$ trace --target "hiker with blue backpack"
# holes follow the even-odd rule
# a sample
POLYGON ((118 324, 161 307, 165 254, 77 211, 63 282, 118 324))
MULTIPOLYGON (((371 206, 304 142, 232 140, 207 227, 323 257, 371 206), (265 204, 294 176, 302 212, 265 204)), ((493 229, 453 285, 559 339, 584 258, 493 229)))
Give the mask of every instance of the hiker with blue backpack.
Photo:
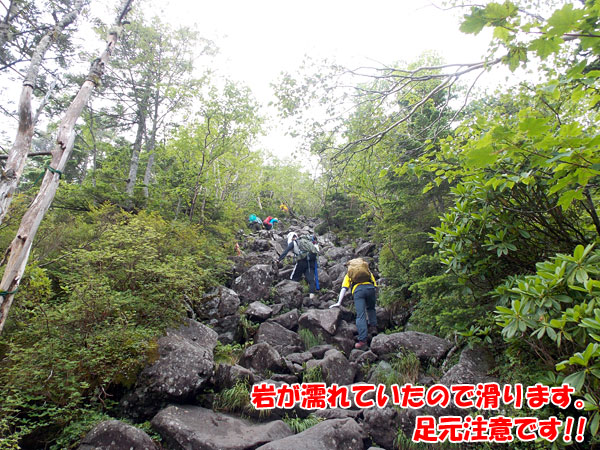
POLYGON ((304 276, 309 286, 309 295, 310 299, 314 298, 316 290, 315 279, 316 261, 319 249, 315 246, 311 237, 304 236, 300 237, 294 232, 290 232, 287 237, 288 246, 279 257, 279 263, 283 260, 290 251, 294 253, 295 265, 290 278, 291 280, 299 282, 304 276))

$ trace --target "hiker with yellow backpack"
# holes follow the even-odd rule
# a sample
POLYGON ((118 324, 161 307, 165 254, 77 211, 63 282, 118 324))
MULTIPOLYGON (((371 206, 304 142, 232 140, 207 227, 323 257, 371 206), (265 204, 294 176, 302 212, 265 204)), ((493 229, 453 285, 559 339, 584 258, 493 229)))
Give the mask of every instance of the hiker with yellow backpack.
POLYGON ((337 303, 336 303, 329 308, 340 307, 347 290, 351 288, 356 310, 356 323, 358 331, 358 337, 355 346, 356 349, 365 349, 367 345, 368 326, 376 327, 377 323, 377 319, 375 307, 376 303, 376 282, 367 262, 360 258, 355 258, 346 263, 347 269, 337 303))

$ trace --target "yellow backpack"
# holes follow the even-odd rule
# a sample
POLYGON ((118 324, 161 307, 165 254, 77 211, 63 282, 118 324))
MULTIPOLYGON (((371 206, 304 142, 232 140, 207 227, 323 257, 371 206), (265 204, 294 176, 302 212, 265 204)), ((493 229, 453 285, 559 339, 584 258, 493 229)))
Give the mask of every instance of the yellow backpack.
POLYGON ((348 271, 348 276, 354 284, 359 283, 368 282, 372 282, 372 276, 369 267, 368 263, 364 260, 360 258, 356 258, 351 260, 347 263, 348 271))

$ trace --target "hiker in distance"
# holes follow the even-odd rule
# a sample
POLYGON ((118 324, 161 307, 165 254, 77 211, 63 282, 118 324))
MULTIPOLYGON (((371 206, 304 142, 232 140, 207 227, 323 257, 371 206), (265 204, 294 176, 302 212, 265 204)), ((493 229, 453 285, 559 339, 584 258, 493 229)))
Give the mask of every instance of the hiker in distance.
POLYGON ((356 323, 358 331, 358 336, 355 348, 364 350, 367 346, 368 326, 376 327, 377 323, 377 319, 375 307, 376 301, 376 282, 374 277, 370 270, 367 262, 360 258, 355 258, 346 263, 348 269, 343 281, 341 290, 339 295, 338 302, 330 306, 329 308, 340 307, 347 290, 351 287, 351 290, 354 300, 356 312, 356 323))
POLYGON ((248 224, 247 224, 250 229, 254 231, 258 231, 263 228, 263 223, 261 219, 254 214, 250 214, 248 220, 248 224))
POLYGON ((271 217, 273 216, 268 216, 263 222, 263 227, 264 225, 265 230, 270 230, 280 221, 276 218, 271 217))
POLYGON ((291 250, 293 252, 295 260, 295 266, 289 279, 299 282, 304 276, 309 286, 309 295, 310 299, 314 299, 316 290, 315 281, 315 261, 317 258, 318 250, 312 242, 311 238, 303 236, 300 239, 295 232, 290 232, 287 237, 288 246, 279 257, 279 262, 281 262, 291 250))

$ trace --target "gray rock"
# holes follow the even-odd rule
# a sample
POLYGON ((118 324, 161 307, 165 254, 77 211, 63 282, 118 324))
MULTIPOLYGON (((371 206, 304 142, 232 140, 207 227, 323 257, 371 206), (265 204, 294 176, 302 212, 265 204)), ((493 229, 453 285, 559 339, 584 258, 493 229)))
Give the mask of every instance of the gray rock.
POLYGON ((331 345, 327 344, 322 344, 324 345, 319 345, 312 347, 307 350, 317 359, 322 359, 327 351, 334 349, 335 348, 331 345))
POLYGON ((266 342, 276 349, 281 355, 285 356, 289 354, 298 352, 303 349, 303 342, 298 334, 285 328, 281 325, 275 322, 266 322, 261 324, 256 335, 256 343, 266 342))
POLYGON ((274 296, 276 302, 284 305, 284 307, 292 309, 301 307, 303 298, 302 289, 301 285, 297 282, 293 281, 289 279, 285 279, 276 284, 274 296))
POLYGON ((393 353, 397 353, 399 349, 403 348, 412 351, 418 356, 421 361, 428 361, 434 363, 440 362, 452 346, 452 342, 428 334, 411 331, 407 332, 402 332, 385 335, 378 335, 373 338, 370 346, 372 351, 381 357, 393 353))
POLYGON ((194 309, 197 315, 199 320, 207 320, 215 318, 221 318, 232 315, 237 314, 240 303, 239 297, 235 291, 224 286, 220 286, 213 291, 207 294, 203 295, 200 301, 194 305, 194 309))
POLYGON ((334 449, 355 450, 363 450, 364 448, 360 427, 353 419, 335 419, 324 421, 296 435, 292 436, 276 441, 271 442, 258 448, 257 450, 287 450, 291 449, 314 450, 330 450, 334 449))
POLYGON ((121 450, 125 449, 146 450, 157 450, 158 448, 147 434, 143 431, 133 426, 117 420, 109 420, 98 423, 82 440, 78 450, 121 450))
POLYGON ((459 362, 444 374, 439 383, 449 386, 455 384, 473 384, 491 382, 498 382, 498 379, 491 377, 487 375, 488 371, 493 367, 494 359, 488 351, 481 347, 477 346, 473 348, 465 348, 460 355, 459 362))
POLYGON ((152 420, 151 424, 163 437, 172 449, 185 450, 193 449, 204 450, 237 450, 254 449, 258 446, 269 442, 283 439, 293 434, 289 427, 281 420, 260 424, 256 424, 196 406, 171 406, 159 412, 152 420))
POLYGON ((171 402, 184 402, 193 398, 200 392, 212 375, 214 364, 213 353, 217 340, 217 333, 206 326, 197 322, 189 320, 186 324, 175 330, 169 328, 166 335, 158 340, 158 347, 159 359, 154 363, 143 370, 138 377, 134 391, 129 394, 122 400, 121 405, 125 414, 137 419, 149 418, 158 411, 162 405, 171 402))
POLYGON ((284 361, 278 351, 266 342, 262 342, 246 348, 239 361, 239 364, 244 367, 251 369, 257 373, 264 374, 268 371, 271 371, 276 373, 285 367, 284 361))
POLYGON ((311 352, 306 351, 305 352, 288 354, 286 357, 289 361, 295 364, 301 365, 314 358, 314 357, 311 352))
POLYGON ((374 243, 369 242, 365 242, 357 247, 354 252, 355 256, 360 257, 368 256, 372 256, 375 250, 376 246, 374 243))
POLYGON ((250 304, 245 311, 245 315, 251 320, 258 322, 262 322, 271 317, 273 311, 270 307, 259 301, 255 301, 250 304))
POLYGON ((339 385, 349 385, 353 383, 356 373, 355 367, 351 365, 344 355, 340 352, 336 350, 331 350, 326 353, 324 358, 319 363, 326 382, 329 386, 330 385, 335 383, 339 385))
POLYGON ((287 312, 279 315, 268 320, 270 321, 275 322, 290 330, 295 331, 298 329, 299 313, 297 309, 292 310, 287 312))
POLYGON ((235 365, 225 364, 219 364, 216 369, 213 378, 213 383, 219 390, 231 388, 239 382, 248 382, 249 385, 253 385, 257 381, 257 379, 251 370, 236 364, 235 365))
POLYGON ((395 448, 394 443, 400 423, 400 419, 397 411, 391 407, 373 408, 365 409, 363 413, 364 421, 364 430, 376 444, 386 449, 390 449, 395 448))
POLYGON ((339 308, 332 308, 334 309, 320 310, 310 310, 300 316, 299 321, 299 326, 310 330, 314 335, 321 335, 325 338, 324 332, 332 336, 336 334, 337 327, 340 314, 339 308))
POLYGON ((262 264, 258 264, 251 267, 234 280, 233 288, 238 294, 242 302, 246 304, 256 301, 269 299, 270 293, 270 288, 274 278, 274 271, 272 265, 262 264))
MULTIPOLYGON (((344 277, 347 271, 347 268, 345 264, 341 263, 338 262, 338 263, 332 266, 328 269, 328 274, 332 280, 336 280, 340 278, 340 277, 344 277)), ((340 290, 341 288, 341 283, 339 284, 335 283, 334 286, 335 287, 337 286, 340 290)))

